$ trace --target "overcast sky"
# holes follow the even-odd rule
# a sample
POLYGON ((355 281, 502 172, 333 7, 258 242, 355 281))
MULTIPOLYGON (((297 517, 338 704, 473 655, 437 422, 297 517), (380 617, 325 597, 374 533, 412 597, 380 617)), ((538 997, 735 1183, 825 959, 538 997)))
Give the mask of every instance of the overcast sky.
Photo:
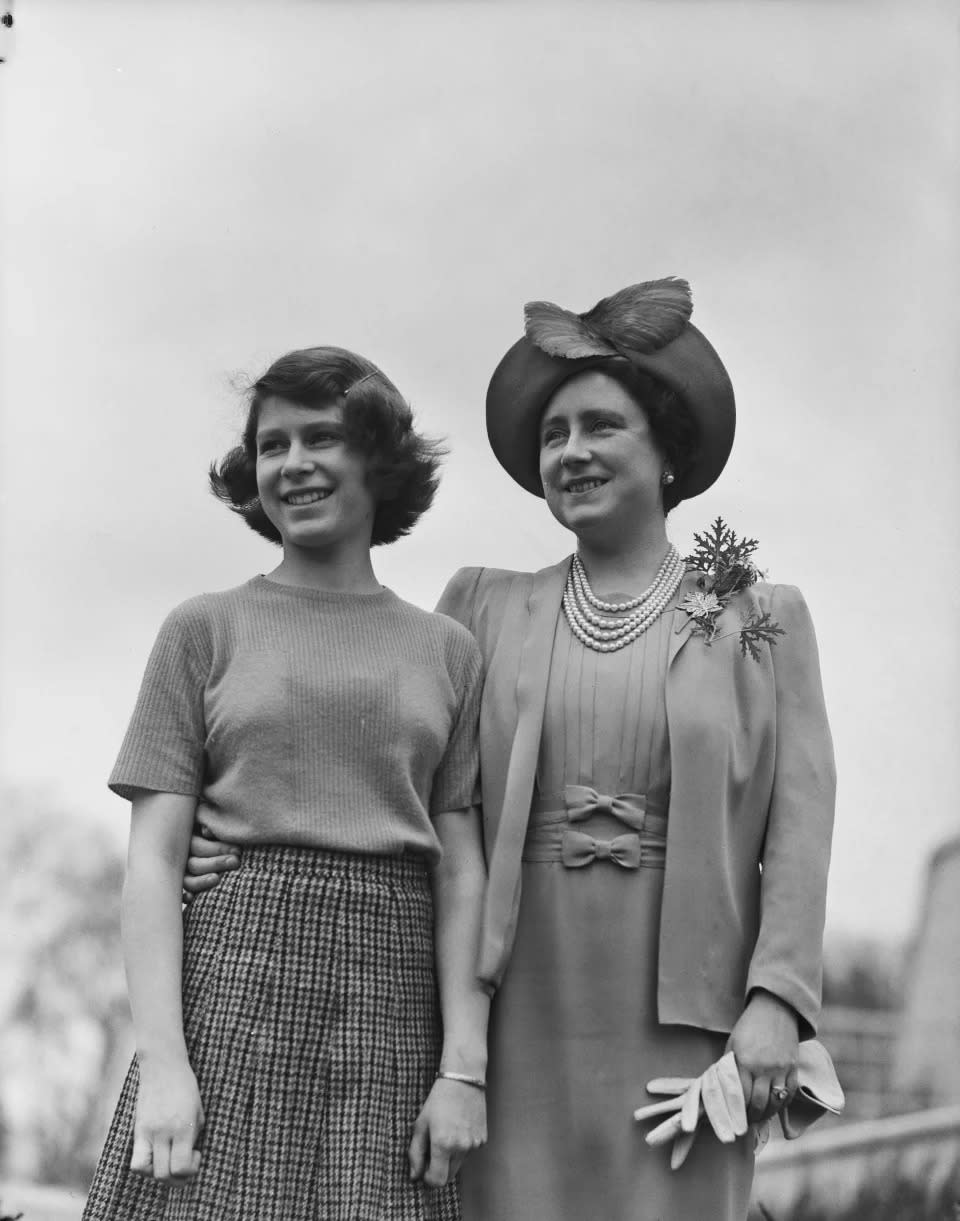
POLYGON ((903 936, 911 928, 931 848, 960 829, 959 412, 957 9, 941 0, 653 0, 645 2, 280 2, 19 0, 14 54, 0 70, 3 129, 2 781, 41 790, 70 817, 96 819, 124 838, 127 810, 104 787, 158 622, 181 599, 271 570, 279 557, 205 492, 205 465, 234 441, 243 408, 236 384, 291 347, 335 342, 374 358, 410 398, 426 430, 445 435, 452 449, 438 503, 411 538, 376 554, 378 576, 403 596, 429 607, 459 564, 538 568, 569 552, 570 540, 488 455, 481 416, 486 383, 501 354, 521 332, 523 302, 542 297, 581 310, 628 282, 673 274, 692 281, 696 321, 722 354, 736 386, 740 423, 733 458, 717 486, 670 517, 671 535, 683 551, 716 514, 761 541, 759 559, 773 580, 800 585, 815 615, 841 778, 828 920, 832 929, 903 936))

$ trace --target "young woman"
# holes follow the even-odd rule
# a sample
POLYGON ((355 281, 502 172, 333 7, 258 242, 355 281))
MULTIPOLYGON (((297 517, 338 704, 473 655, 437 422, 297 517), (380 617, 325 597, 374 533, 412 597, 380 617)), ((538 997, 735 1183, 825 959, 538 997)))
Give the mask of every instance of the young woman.
MULTIPOLYGON (((811 619, 797 589, 758 582, 748 560, 720 572, 687 570, 666 534, 666 512, 716 481, 732 448, 735 417, 733 389, 716 351, 692 324, 689 286, 669 279, 631 286, 581 316, 541 302, 527 308, 527 333, 509 350, 492 377, 487 400, 488 435, 500 464, 576 536, 576 555, 538 573, 464 568, 449 583, 438 608, 468 627, 480 644, 486 670, 480 725, 483 819, 489 878, 477 974, 496 994, 490 1040, 490 1142, 461 1175, 465 1221, 578 1221, 595 1217, 610 1221, 743 1221, 754 1173, 751 1134, 721 1142, 709 1128, 698 1134, 681 1167, 672 1170, 670 1149, 649 1149, 631 1113, 649 1101, 645 1084, 653 1078, 697 1076, 732 1049, 750 1121, 760 1121, 790 1103, 797 1086, 798 1039, 813 1033, 819 1009, 821 948, 834 793, 834 768, 811 619)), ((208 873, 201 853, 212 853, 221 869, 225 847, 195 843, 191 873, 208 873)))
POLYGON ((481 665, 476 643, 463 627, 402 602, 374 576, 369 549, 405 534, 430 503, 436 486, 437 449, 415 432, 407 403, 374 364, 343 349, 323 347, 290 353, 275 362, 253 387, 242 443, 211 474, 214 490, 255 529, 284 549, 279 567, 232 590, 191 598, 166 619, 150 659, 138 702, 110 784, 133 804, 129 864, 124 896, 124 943, 137 1050, 87 1203, 85 1217, 353 1221, 456 1219, 460 1212, 454 1177, 464 1154, 484 1141, 487 996, 474 977, 484 871, 474 792, 481 665), (241 865, 223 885, 193 902, 181 918, 181 880, 194 818, 244 849, 241 865))

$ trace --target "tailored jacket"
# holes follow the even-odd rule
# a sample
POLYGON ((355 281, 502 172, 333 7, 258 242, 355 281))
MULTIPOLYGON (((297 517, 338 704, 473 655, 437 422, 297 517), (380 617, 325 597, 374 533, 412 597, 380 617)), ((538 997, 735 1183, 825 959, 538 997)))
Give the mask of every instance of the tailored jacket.
MULTIPOLYGON (((729 599, 712 645, 691 633, 692 622, 684 610, 674 610, 665 686, 671 779, 658 969, 659 1022, 729 1032, 741 1014, 751 989, 762 988, 784 999, 800 1014, 801 1038, 814 1033, 820 1006, 825 891, 834 811, 835 772, 813 628, 805 602, 795 587, 758 583, 729 599), (742 613, 767 610, 786 632, 773 644, 760 643, 761 660, 742 656, 736 634, 742 613)), ((510 957, 521 899, 521 858, 534 788, 554 634, 571 558, 534 574, 481 568, 460 569, 450 581, 436 609, 463 623, 478 640, 487 670, 480 715, 481 783, 485 848, 489 873, 478 972, 486 986, 498 987, 510 957)), ((680 600, 697 589, 703 574, 687 572, 680 588, 680 600)))

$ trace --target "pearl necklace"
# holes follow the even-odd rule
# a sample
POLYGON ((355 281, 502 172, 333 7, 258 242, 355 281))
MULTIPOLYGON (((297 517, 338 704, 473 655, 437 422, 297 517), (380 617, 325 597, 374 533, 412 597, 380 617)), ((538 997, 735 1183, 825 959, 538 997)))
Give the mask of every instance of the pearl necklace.
POLYGON ((685 572, 685 565, 676 548, 671 544, 651 586, 637 597, 621 603, 608 603, 597 598, 591 589, 579 555, 574 556, 563 594, 562 605, 571 630, 581 643, 594 650, 604 652, 616 651, 633 642, 659 618, 673 597, 685 572))

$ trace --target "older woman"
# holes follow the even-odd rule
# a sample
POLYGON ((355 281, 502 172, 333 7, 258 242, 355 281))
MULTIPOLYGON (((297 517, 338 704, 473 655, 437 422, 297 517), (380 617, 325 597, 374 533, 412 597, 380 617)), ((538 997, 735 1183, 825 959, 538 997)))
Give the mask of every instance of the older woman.
POLYGON ((437 449, 415 431, 408 405, 375 364, 341 348, 320 347, 290 353, 276 361, 253 386, 242 442, 211 473, 215 492, 255 530, 283 548, 280 564, 232 589, 196 596, 172 611, 161 628, 110 786, 132 803, 129 867, 124 897, 124 944, 137 1050, 84 1213, 91 1220, 295 1221, 458 1220, 456 1171, 465 1153, 485 1138, 486 995, 475 980, 474 961, 484 875, 479 823, 473 808, 481 666, 476 643, 463 627, 407 604, 377 582, 369 551, 406 533, 430 504, 436 485, 437 449), (239 870, 181 915, 181 879, 194 817, 245 848, 239 870))
POLYGON ((478 975, 497 994, 492 1015, 489 1088, 490 1143, 464 1166, 462 1185, 466 1221, 584 1221, 737 1221, 745 1216, 754 1168, 749 1136, 725 1144, 704 1130, 676 1172, 666 1149, 649 1150, 632 1118, 652 1077, 695 1077, 732 1048, 751 1120, 759 1121, 791 1101, 800 1037, 812 1034, 818 1015, 825 888, 833 812, 834 770, 812 625, 798 590, 758 582, 747 563, 734 575, 688 571, 666 534, 666 512, 716 481, 733 445, 735 414, 731 383, 715 350, 693 324, 687 283, 669 279, 632 286, 581 316, 541 303, 528 307, 526 334, 508 351, 492 377, 487 400, 488 435, 500 464, 576 536, 576 555, 535 574, 468 568, 454 575, 438 608, 467 626, 480 644, 486 670, 480 725, 483 820, 489 875, 478 975))

